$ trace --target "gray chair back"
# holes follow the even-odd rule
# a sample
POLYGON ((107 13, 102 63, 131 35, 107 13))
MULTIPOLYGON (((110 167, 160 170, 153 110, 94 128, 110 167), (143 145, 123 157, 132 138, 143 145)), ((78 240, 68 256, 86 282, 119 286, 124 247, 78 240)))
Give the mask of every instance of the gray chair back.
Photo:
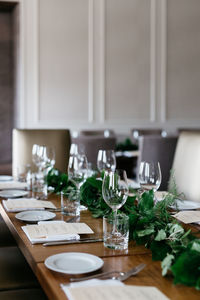
POLYGON ((170 176, 170 172, 172 165, 176 146, 177 142, 177 137, 169 137, 163 138, 160 136, 155 136, 147 135, 149 136, 145 136, 139 137, 139 149, 138 168, 139 171, 139 165, 141 161, 148 161, 159 162, 160 164, 162 176, 162 181, 159 190, 167 190, 170 176))
POLYGON ((81 152, 84 152, 88 160, 88 162, 92 163, 92 167, 96 168, 98 151, 101 149, 106 150, 114 150, 116 145, 116 137, 114 136, 105 137, 101 135, 86 135, 79 136, 75 138, 71 137, 71 143, 74 143, 78 145, 79 150, 81 150, 81 152))

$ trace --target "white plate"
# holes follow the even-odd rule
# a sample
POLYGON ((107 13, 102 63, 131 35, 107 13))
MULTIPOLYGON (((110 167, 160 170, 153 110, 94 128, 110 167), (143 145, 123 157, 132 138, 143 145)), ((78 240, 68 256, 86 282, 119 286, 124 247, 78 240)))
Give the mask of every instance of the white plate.
MULTIPOLYGON (((190 210, 199 209, 200 207, 200 203, 198 202, 191 201, 185 200, 182 201, 177 199, 176 201, 177 205, 177 209, 180 210, 190 210)), ((171 206, 171 208, 176 209, 176 206, 171 206)))
POLYGON ((51 256, 46 259, 44 263, 47 268, 54 271, 66 274, 82 274, 95 271, 101 268, 104 264, 103 260, 98 257, 97 256, 85 253, 75 252, 70 252, 66 253, 62 253, 54 255, 51 256))
POLYGON ((4 190, 0 191, 0 197, 7 198, 13 198, 22 197, 28 195, 28 193, 29 192, 20 190, 16 190, 12 189, 14 190, 4 190))
POLYGON ((0 175, 0 181, 12 181, 13 179, 13 177, 12 176, 4 175, 0 175))
POLYGON ((34 211, 24 211, 16 214, 15 217, 19 220, 29 222, 33 222, 44 221, 53 219, 56 215, 57 214, 48 211, 36 210, 34 211))

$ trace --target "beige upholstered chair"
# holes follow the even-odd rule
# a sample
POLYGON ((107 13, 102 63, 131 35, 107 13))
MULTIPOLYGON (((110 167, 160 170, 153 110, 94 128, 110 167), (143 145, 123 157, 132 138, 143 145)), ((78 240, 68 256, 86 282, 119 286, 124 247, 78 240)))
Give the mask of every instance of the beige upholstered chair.
POLYGON ((23 129, 13 129, 12 157, 12 172, 14 176, 18 166, 29 164, 33 167, 32 158, 32 148, 33 144, 38 144, 42 145, 51 146, 55 148, 56 156, 56 162, 55 167, 61 171, 66 173, 68 162, 69 157, 70 139, 70 135, 69 130, 57 130, 23 129))
MULTIPOLYGON (((187 200, 190 200, 200 202, 200 132, 182 132, 179 137, 176 149, 172 167, 174 174, 175 181, 177 186, 178 192, 183 192, 187 200)), ((170 183, 170 187, 172 183, 172 177, 170 183)))

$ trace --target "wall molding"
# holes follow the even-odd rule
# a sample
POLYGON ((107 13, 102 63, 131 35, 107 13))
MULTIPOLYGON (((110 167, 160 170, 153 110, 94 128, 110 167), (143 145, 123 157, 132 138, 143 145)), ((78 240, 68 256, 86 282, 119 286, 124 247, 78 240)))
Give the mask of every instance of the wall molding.
POLYGON ((89 1, 88 10, 88 30, 89 34, 88 43, 88 122, 91 123, 94 121, 94 0, 87 0, 89 1))
POLYGON ((151 0, 150 7, 150 120, 151 122, 155 122, 156 120, 156 24, 157 26, 156 17, 156 0, 151 0))
POLYGON ((161 18, 161 34, 160 38, 161 42, 161 55, 160 64, 161 84, 161 105, 160 112, 161 122, 165 122, 167 118, 166 111, 166 96, 167 76, 167 1, 165 0, 161 0, 161 8, 160 12, 161 18))

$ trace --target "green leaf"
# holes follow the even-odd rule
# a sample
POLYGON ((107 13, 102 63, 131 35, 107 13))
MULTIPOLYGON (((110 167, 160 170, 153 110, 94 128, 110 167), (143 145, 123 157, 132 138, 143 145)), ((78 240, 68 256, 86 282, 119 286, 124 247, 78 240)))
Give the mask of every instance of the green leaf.
POLYGON ((153 240, 151 243, 150 248, 152 252, 152 260, 156 261, 158 260, 162 261, 166 256, 168 252, 169 254, 171 251, 171 249, 169 245, 164 241, 157 241, 153 240))
POLYGON ((164 229, 160 229, 162 230, 159 230, 155 238, 155 241, 160 241, 165 239, 166 237, 166 231, 165 233, 164 229))
POLYGON ((200 270, 200 253, 196 251, 190 250, 188 250, 183 253, 176 259, 174 264, 172 265, 171 269, 174 276, 174 282, 175 284, 180 283, 190 286, 196 286, 196 284, 199 284, 200 270))
POLYGON ((194 250, 200 253, 200 240, 197 240, 197 239, 193 241, 189 244, 189 248, 192 250, 194 250))
POLYGON ((140 199, 138 207, 139 207, 139 211, 143 212, 146 211, 150 212, 151 209, 153 209, 154 203, 154 197, 153 190, 152 190, 148 192, 144 192, 142 195, 141 199, 140 199))
POLYGON ((174 259, 174 255, 168 254, 167 255, 164 259, 161 264, 162 270, 162 275, 165 276, 170 268, 172 264, 172 262, 174 259))
POLYGON ((154 234, 154 227, 149 227, 149 228, 142 230, 137 230, 136 233, 138 237, 141 237, 152 234, 153 232, 154 234))

